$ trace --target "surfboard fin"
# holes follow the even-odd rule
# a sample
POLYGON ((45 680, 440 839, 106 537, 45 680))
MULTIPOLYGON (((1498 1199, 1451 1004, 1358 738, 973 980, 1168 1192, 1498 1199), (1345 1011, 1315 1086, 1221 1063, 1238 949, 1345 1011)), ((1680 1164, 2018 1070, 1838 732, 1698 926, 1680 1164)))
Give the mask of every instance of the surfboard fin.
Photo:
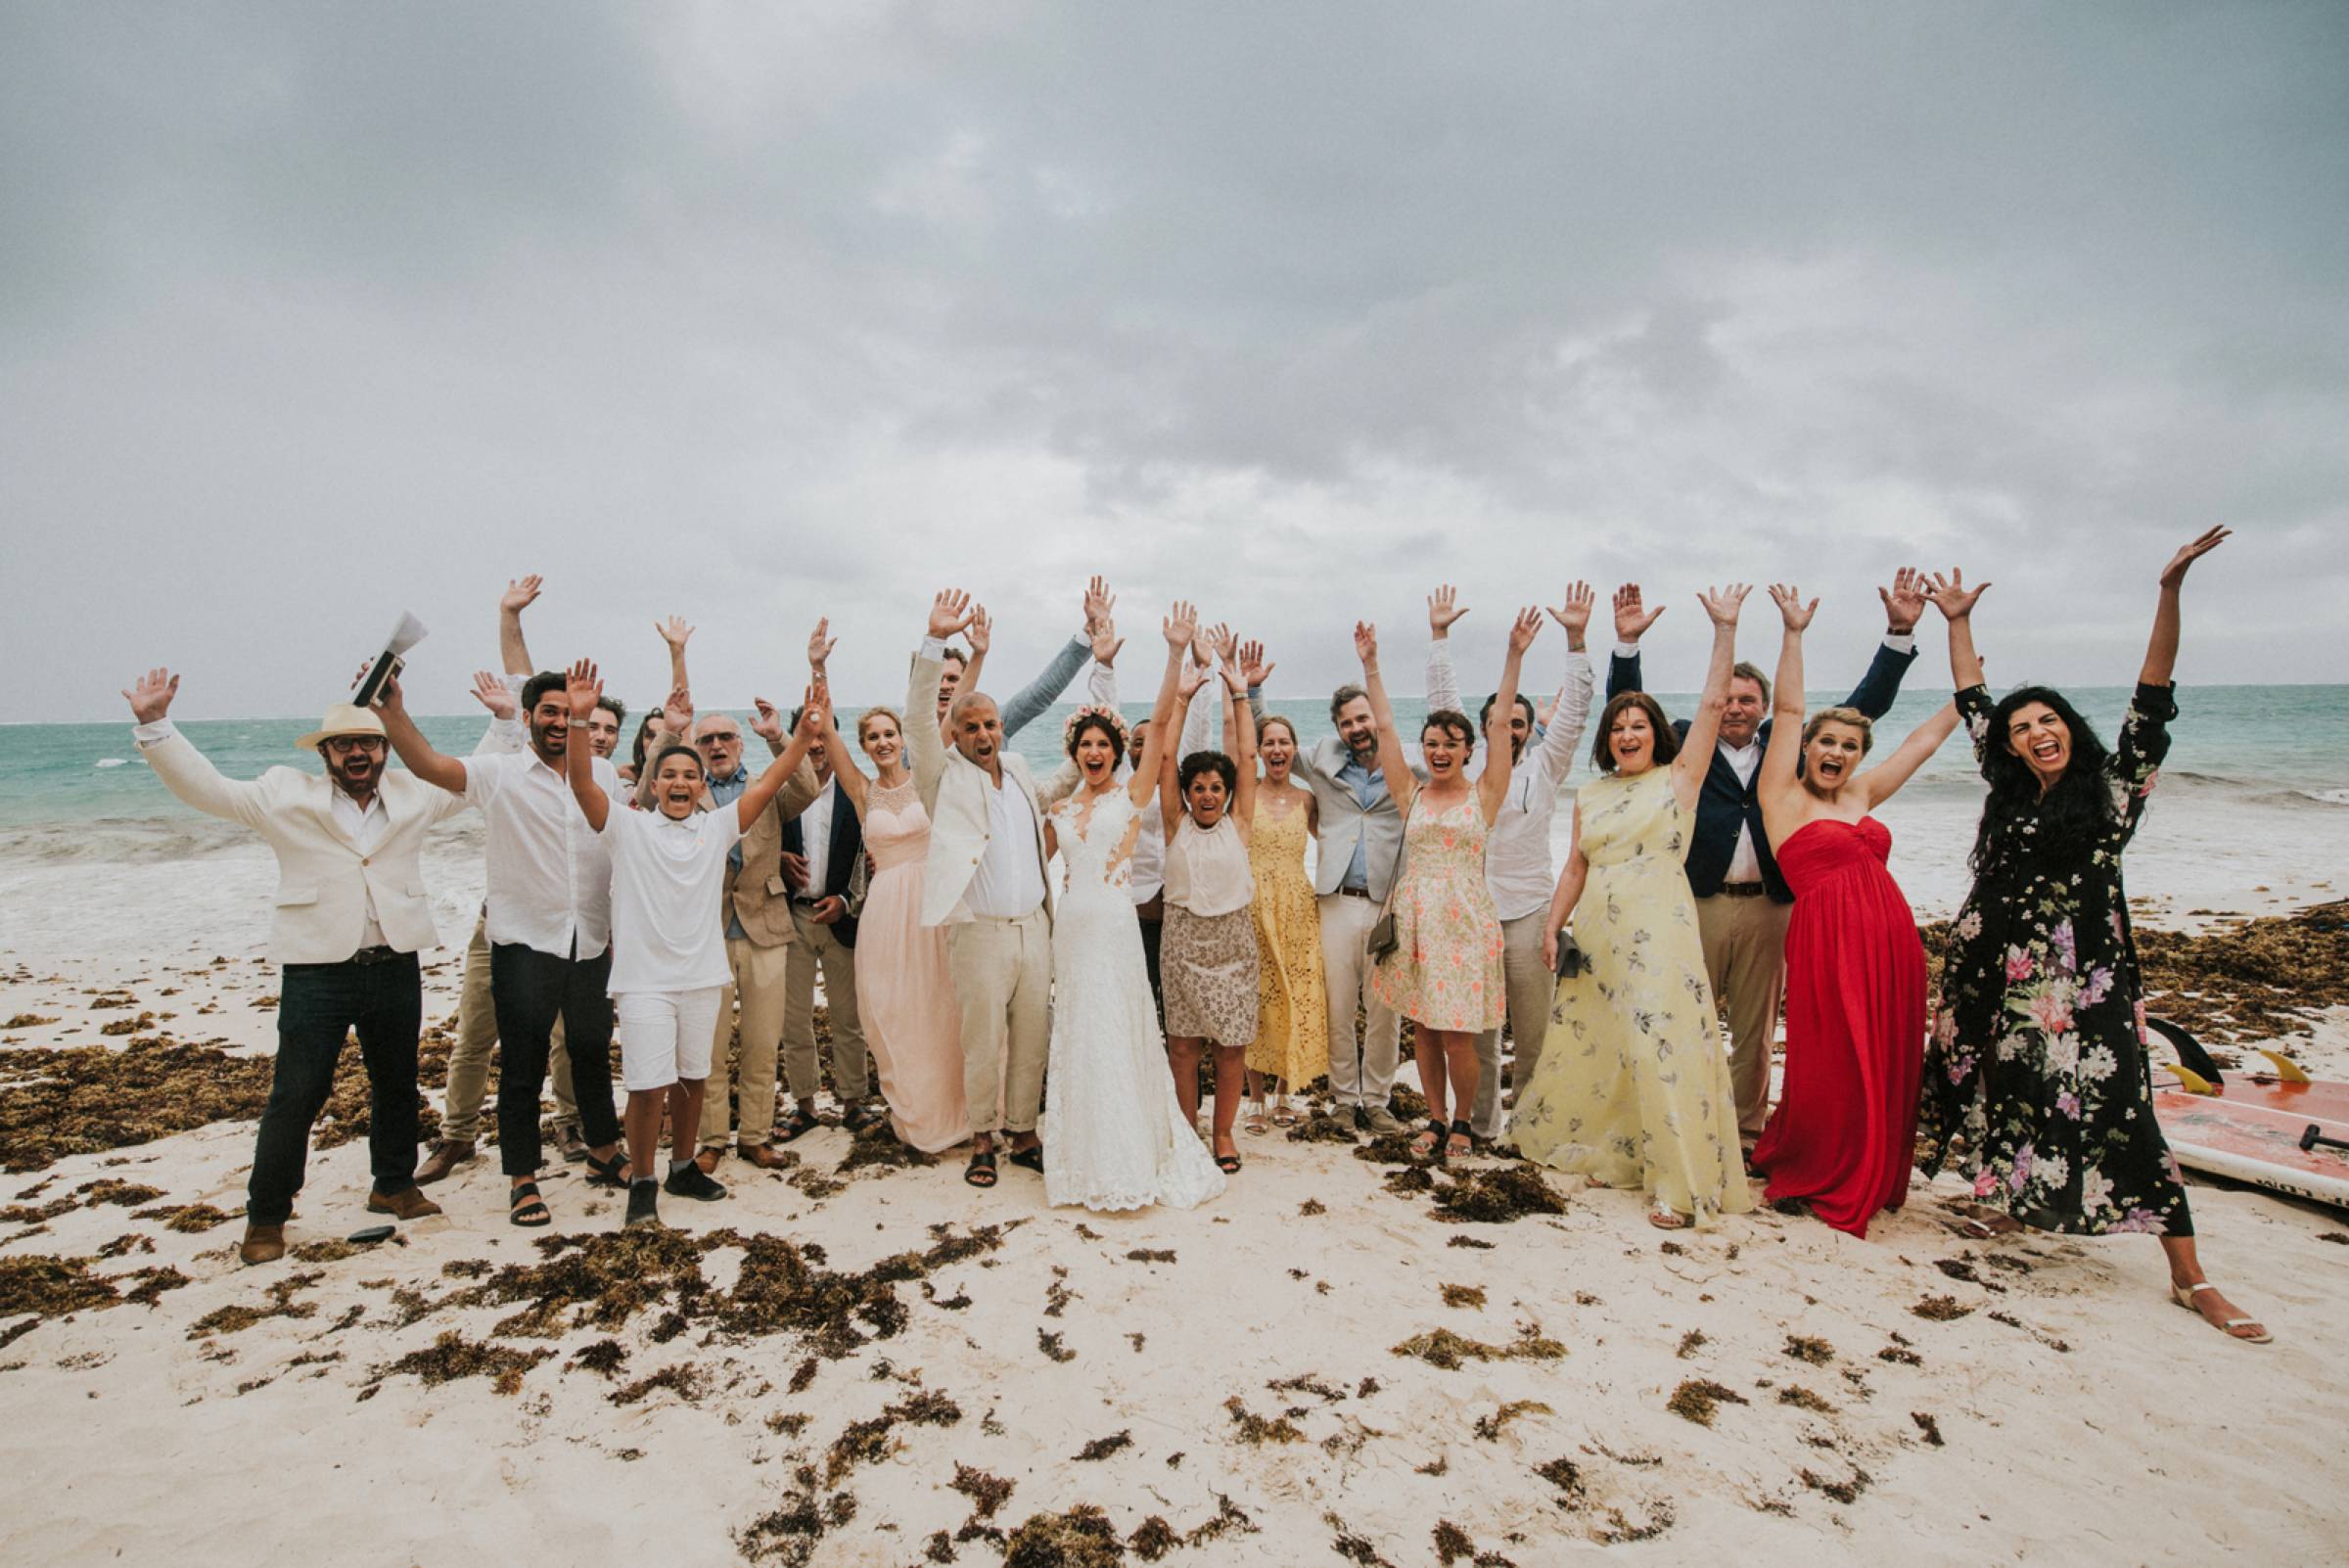
POLYGON ((2185 1090, 2195 1095, 2214 1096, 2218 1093, 2218 1086, 2184 1065, 2172 1065, 2169 1069, 2177 1078, 2185 1090))
POLYGON ((2192 1090, 2198 1093, 2214 1092, 2214 1086, 2224 1086, 2225 1080, 2220 1070, 2194 1037, 2179 1025, 2157 1017, 2147 1016, 2146 1025, 2167 1039, 2177 1049, 2181 1063, 2204 1085, 2192 1090))
POLYGON ((2278 1078, 2282 1082, 2292 1084, 2308 1084, 2310 1080, 2303 1070, 2288 1058, 2276 1051, 2255 1047, 2260 1055, 2264 1056, 2274 1065, 2278 1078))

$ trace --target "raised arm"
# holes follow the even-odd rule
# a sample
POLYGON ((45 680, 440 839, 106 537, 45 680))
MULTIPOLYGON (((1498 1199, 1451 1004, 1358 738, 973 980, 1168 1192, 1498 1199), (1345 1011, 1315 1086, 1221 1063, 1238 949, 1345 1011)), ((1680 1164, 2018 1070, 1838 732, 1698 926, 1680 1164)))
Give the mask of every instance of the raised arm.
POLYGON ((1241 834, 1251 833, 1258 790, 1257 767, 1257 730, 1253 713, 1244 696, 1244 679, 1236 666, 1226 666, 1221 672, 1227 728, 1226 745, 1236 768, 1234 807, 1241 834))
POLYGON ((505 672, 527 675, 535 671, 523 632, 521 615, 541 592, 541 577, 535 574, 510 580, 499 602, 499 638, 500 656, 505 672))
POLYGON ((1618 645, 1610 660, 1606 695, 1608 701, 1625 691, 1644 689, 1642 664, 1638 649, 1638 640, 1668 607, 1660 604, 1651 610, 1644 606, 1640 587, 1636 582, 1620 585, 1613 598, 1613 612, 1618 645))
POLYGON ((404 708, 404 692, 397 676, 389 677, 376 707, 392 749, 404 766, 421 779, 455 794, 463 795, 467 788, 466 764, 438 752, 416 726, 404 708))
POLYGON ((1970 617, 1977 600, 1992 584, 1986 581, 1969 588, 1964 585, 1961 570, 1954 568, 1947 576, 1933 573, 1930 598, 1947 621, 1954 690, 1963 692, 1982 686, 1986 676, 1971 632, 1970 617))
POLYGON ((1773 584, 1768 589, 1783 620, 1782 641, 1774 678, 1772 734, 1762 761, 1757 790, 1767 812, 1772 800, 1798 788, 1801 732, 1806 720, 1803 649, 1802 639, 1819 602, 1815 597, 1806 604, 1793 584, 1773 584))
POLYGON ((1398 810, 1407 812, 1415 798, 1418 782, 1405 757, 1380 671, 1375 624, 1369 623, 1358 622, 1354 641, 1363 673, 1363 685, 1379 737, 1378 761, 1398 810))
POLYGON ((686 644, 696 628, 673 616, 655 623, 657 631, 669 650, 670 680, 672 688, 690 688, 685 650, 686 644))
POLYGON ((1554 793, 1558 782, 1569 773, 1589 720, 1593 678, 1587 652, 1587 631, 1596 598, 1589 583, 1578 579, 1568 585, 1563 602, 1546 612, 1566 632, 1568 643, 1565 676, 1551 710, 1543 716, 1542 744, 1526 761, 1540 771, 1537 787, 1554 793))
MULTIPOLYGON (((964 661, 961 678, 956 689, 958 694, 981 691, 981 680, 991 646, 991 619, 982 605, 974 603, 970 607, 962 628, 970 649, 969 657, 964 661)), ((942 736, 951 745, 950 732, 947 727, 948 715, 940 715, 942 736)))
POLYGON ((1714 639, 1705 686, 1689 729, 1673 763, 1673 784, 1683 810, 1692 810, 1704 777, 1713 757, 1734 659, 1736 621, 1751 584, 1733 583, 1720 590, 1710 589, 1698 596, 1714 625, 1714 639))
POLYGON ((1430 637, 1426 680, 1426 700, 1429 710, 1444 709, 1460 710, 1463 706, 1449 640, 1451 626, 1469 612, 1469 608, 1457 605, 1457 588, 1451 584, 1442 584, 1427 597, 1430 637))
POLYGON ((1524 656, 1543 627, 1543 611, 1538 605, 1522 608, 1510 629, 1502 673, 1485 726, 1486 761, 1478 782, 1481 808, 1489 827, 1504 803, 1515 762, 1510 729, 1520 685, 1524 656))
POLYGON ((168 710, 181 678, 166 669, 157 668, 123 692, 139 727, 166 726, 161 734, 139 740, 143 754, 157 775, 177 798, 201 811, 256 828, 260 827, 267 811, 259 783, 226 779, 169 721, 168 710))
POLYGON ((689 690, 680 686, 672 690, 654 714, 655 722, 650 732, 646 749, 646 764, 634 782, 633 800, 640 808, 650 808, 659 754, 665 746, 674 745, 692 748, 692 732, 695 720, 695 709, 689 690))
POLYGON ((2171 684, 2181 632, 2181 588, 2186 576, 2194 561, 2218 547, 2233 531, 2225 527, 2214 527, 2181 549, 2173 557, 2160 576, 2160 593, 2150 640, 2139 679, 2141 685, 2165 686, 2171 684))
POLYGON ((870 782, 855 753, 837 730, 835 714, 831 704, 827 701, 820 709, 823 726, 821 738, 832 765, 833 772, 860 820, 865 816, 870 782))
POLYGON ((600 834, 607 826, 611 806, 609 797, 594 777, 592 749, 587 723, 602 693, 602 683, 593 663, 580 659, 567 671, 566 694, 571 715, 566 746, 566 775, 576 802, 590 827, 600 834))
MULTIPOLYGON (((1183 657, 1197 631, 1197 610, 1190 602, 1176 601, 1162 625, 1168 648, 1167 661, 1141 756, 1128 784, 1129 798, 1137 810, 1146 805, 1152 791, 1161 787, 1163 766, 1178 763, 1179 759, 1167 754, 1166 739, 1174 722, 1178 686, 1183 674, 1183 657)), ((1168 825, 1170 833, 1174 825, 1170 818, 1168 825)))
POLYGON ((1874 648, 1868 668, 1842 703, 1872 718, 1881 718, 1897 699, 1904 678, 1918 655, 1912 635, 1926 600, 1926 576, 1914 568, 1899 568, 1892 585, 1878 587, 1886 611, 1886 637, 1874 648))
MULTIPOLYGON (((1157 785, 1165 833, 1171 838, 1176 830, 1184 812, 1179 788, 1180 747, 1158 747, 1157 785)), ((1211 677, 1211 670, 1194 663, 1182 665, 1176 678, 1174 709, 1172 715, 1154 715, 1151 733, 1145 737, 1145 755, 1157 743, 1159 723, 1178 718, 1187 729, 1193 709, 1206 707, 1195 700, 1200 689, 1211 677)))
POLYGON ((1951 735, 1958 721, 1958 709, 1955 699, 1945 704, 1915 729, 1883 761, 1857 775, 1853 784, 1863 791, 1870 809, 1895 794, 1951 735))
POLYGON ((1115 600, 1098 575, 1090 579, 1083 596, 1083 629, 1062 646, 1038 677, 1009 699, 1001 708, 1002 734, 1007 741, 1056 703, 1088 661, 1097 658, 1097 626, 1109 618, 1115 600))
POLYGON ((905 706, 905 742, 909 766, 925 808, 935 810, 938 786, 946 766, 943 722, 935 716, 944 659, 937 650, 970 623, 972 608, 968 593, 949 589, 936 594, 925 628, 925 640, 913 663, 905 706))
POLYGON ((766 809, 808 755, 809 748, 824 737, 829 726, 829 698, 823 687, 812 684, 806 689, 799 724, 795 727, 789 744, 748 787, 736 802, 738 830, 747 835, 760 813, 766 809))
POLYGON ((1246 699, 1255 719, 1261 725, 1265 715, 1264 690, 1275 666, 1266 660, 1262 642, 1252 641, 1243 642, 1240 653, 1241 671, 1246 690, 1246 699))

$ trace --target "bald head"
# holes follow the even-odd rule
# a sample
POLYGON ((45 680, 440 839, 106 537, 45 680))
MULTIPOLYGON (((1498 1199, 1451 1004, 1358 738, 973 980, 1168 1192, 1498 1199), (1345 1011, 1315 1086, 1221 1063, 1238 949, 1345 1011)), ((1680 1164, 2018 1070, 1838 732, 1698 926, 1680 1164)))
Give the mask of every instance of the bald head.
POLYGON ((975 691, 957 695, 948 710, 947 728, 953 744, 966 759, 994 774, 998 771, 1002 731, 999 713, 993 700, 985 693, 975 691))

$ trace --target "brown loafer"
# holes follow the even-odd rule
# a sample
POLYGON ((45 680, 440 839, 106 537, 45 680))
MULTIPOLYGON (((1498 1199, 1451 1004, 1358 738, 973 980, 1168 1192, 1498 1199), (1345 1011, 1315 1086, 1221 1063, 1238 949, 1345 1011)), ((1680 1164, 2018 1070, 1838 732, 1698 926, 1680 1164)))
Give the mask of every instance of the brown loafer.
POLYGON ((691 1162, 706 1176, 714 1175, 722 1157, 722 1149, 706 1147, 698 1150, 694 1155, 691 1162))
POLYGON ((771 1144, 760 1143, 740 1146, 737 1151, 742 1159, 762 1169, 773 1170, 789 1169, 799 1164, 797 1155, 776 1149, 771 1144))
POLYGON ((366 1204, 367 1212, 391 1215, 402 1221, 414 1221, 444 1212, 439 1206, 424 1195, 420 1188, 412 1186, 394 1193, 371 1193, 366 1204))
POLYGON ((476 1146, 472 1140, 457 1141, 441 1140, 434 1144, 417 1171, 414 1178, 418 1184, 430 1184, 445 1178, 460 1164, 475 1158, 476 1146))
POLYGON ((286 1252, 283 1224, 249 1223, 245 1236, 239 1250, 240 1261, 248 1267, 278 1261, 286 1252))

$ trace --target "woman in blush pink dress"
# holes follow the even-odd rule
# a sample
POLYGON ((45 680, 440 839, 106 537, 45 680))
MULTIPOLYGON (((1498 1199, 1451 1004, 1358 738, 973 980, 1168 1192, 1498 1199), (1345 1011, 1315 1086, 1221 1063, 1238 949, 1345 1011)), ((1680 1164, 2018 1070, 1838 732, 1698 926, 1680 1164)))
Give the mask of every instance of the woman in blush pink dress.
POLYGON ((919 914, 931 824, 904 760, 901 720, 890 708, 873 708, 857 719, 857 743, 876 772, 868 779, 835 729, 829 728, 825 739, 841 784, 858 813, 873 870, 857 925, 856 997, 863 1030, 897 1136, 911 1147, 933 1154, 969 1140, 960 1017, 948 967, 945 930, 921 925, 919 914))

